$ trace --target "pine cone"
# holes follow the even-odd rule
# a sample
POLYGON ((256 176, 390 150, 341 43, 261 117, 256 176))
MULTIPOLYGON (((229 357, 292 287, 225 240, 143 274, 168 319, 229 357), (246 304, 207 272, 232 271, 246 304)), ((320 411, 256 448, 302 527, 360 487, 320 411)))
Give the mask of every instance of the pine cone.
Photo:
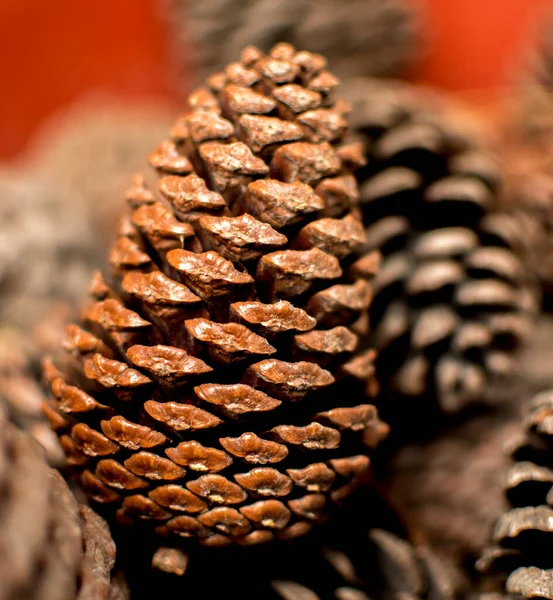
POLYGON ((509 441, 515 462, 505 477, 507 498, 512 508, 498 519, 493 530, 492 540, 493 546, 486 550, 478 564, 481 571, 489 573, 511 573, 506 584, 507 592, 530 598, 536 597, 553 598, 553 561, 549 549, 553 535, 553 517, 551 489, 553 485, 553 430, 551 425, 553 416, 553 389, 534 397, 527 410, 523 430, 509 441))
POLYGON ((359 332, 365 332, 375 257, 356 258, 366 239, 357 212, 355 179, 348 170, 355 149, 340 144, 347 125, 342 101, 332 102, 329 95, 337 82, 321 57, 280 44, 267 57, 251 47, 244 51, 241 63, 233 63, 190 96, 190 112, 179 119, 167 140, 149 156, 160 177, 154 191, 139 177, 126 195, 132 212, 123 220, 120 235, 109 256, 114 271, 106 283, 98 274, 91 288, 94 301, 83 311, 81 324, 68 327, 64 354, 55 365, 47 360, 44 373, 53 395, 45 410, 90 497, 123 523, 132 523, 177 542, 183 538, 199 538, 204 545, 255 544, 274 538, 291 539, 306 532, 327 513, 327 506, 345 496, 369 461, 360 442, 374 447, 389 431, 363 393, 376 393, 372 350, 355 353, 359 332))
POLYGON ((0 194, 4 200, 0 204, 0 219, 3 225, 0 235, 0 322, 4 325, 27 328, 36 323, 46 314, 53 303, 62 299, 74 301, 80 298, 90 270, 95 264, 91 250, 93 238, 80 217, 82 210, 79 202, 58 188, 33 179, 26 174, 5 170, 0 175, 0 194), (60 226, 60 214, 63 214, 63 222, 60 226))
POLYGON ((28 433, 44 447, 49 465, 60 468, 64 462, 64 455, 57 438, 44 417, 41 406, 44 396, 40 384, 40 357, 58 347, 63 338, 63 325, 66 321, 67 313, 64 306, 59 305, 49 313, 47 321, 40 324, 32 331, 27 333, 11 327, 0 327, 0 417, 13 423, 20 429, 28 433))
POLYGON ((121 600, 128 597, 124 582, 120 579, 112 586, 111 573, 115 560, 115 547, 106 523, 88 507, 79 505, 60 475, 46 465, 41 449, 29 436, 6 421, 0 421, 0 486, 3 491, 0 501, 0 545, 2 559, 0 563, 0 599, 5 600, 121 600))
MULTIPOLYGON (((550 144, 553 131, 553 13, 549 10, 545 17, 545 24, 541 29, 537 45, 531 52, 524 77, 519 118, 517 125, 521 128, 521 132, 527 137, 527 142, 532 145, 540 144, 544 142, 550 144)), ((544 156, 543 161, 548 160, 544 156)))
POLYGON ((491 377, 512 373, 514 365, 512 354, 529 326, 528 312, 533 305, 525 281, 525 270, 510 248, 507 239, 508 220, 496 211, 500 177, 495 165, 478 151, 469 135, 461 134, 437 114, 421 109, 421 100, 406 86, 359 80, 348 91, 354 106, 351 122, 367 147, 367 165, 357 172, 369 246, 382 250, 383 263, 374 283, 375 296, 369 312, 379 353, 377 367, 392 396, 417 397, 426 396, 443 411, 452 413, 483 397, 491 377))
POLYGON ((510 238, 514 247, 521 258, 526 269, 539 286, 543 295, 543 307, 550 310, 553 294, 553 171, 549 173, 523 169, 518 178, 513 176, 510 183, 511 197, 506 204, 507 213, 510 220, 510 238))
POLYGON ((336 0, 282 0, 278 2, 271 0, 206 0, 192 3, 181 0, 168 0, 166 14, 174 33, 176 58, 179 63, 191 56, 193 65, 202 79, 212 72, 223 68, 228 56, 236 56, 246 44, 253 44, 265 52, 277 42, 288 42, 322 54, 327 58, 339 77, 364 76, 395 76, 414 60, 420 36, 418 12, 413 4, 402 0, 350 0, 340 2, 336 0))
POLYGON ((125 174, 141 167, 145 154, 160 137, 170 122, 164 109, 152 106, 130 107, 126 104, 90 98, 80 102, 52 117, 34 136, 33 145, 15 167, 0 169, 0 218, 2 225, 0 236, 0 321, 27 331, 48 313, 54 302, 62 300, 76 305, 81 302, 91 270, 103 264, 103 244, 98 241, 111 240, 120 211, 114 211, 110 199, 125 188, 127 181, 125 174), (89 169, 93 161, 96 168, 89 169))

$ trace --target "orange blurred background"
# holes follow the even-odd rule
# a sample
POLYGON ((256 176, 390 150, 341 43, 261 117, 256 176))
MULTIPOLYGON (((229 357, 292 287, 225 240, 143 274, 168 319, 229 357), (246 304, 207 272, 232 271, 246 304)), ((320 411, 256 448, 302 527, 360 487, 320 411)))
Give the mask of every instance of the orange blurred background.
MULTIPOLYGON (((0 0, 0 47, 2 59, 2 93, 0 97, 0 159, 14 158, 24 150, 39 125, 54 112, 90 92, 112 93, 129 102, 154 98, 170 104, 179 102, 171 81, 174 74, 159 0, 83 0, 76 2, 64 0, 0 0)), ((479 100, 500 94, 512 81, 536 35, 545 8, 553 8, 553 0, 409 0, 422 6, 426 39, 423 57, 409 75, 411 80, 434 85, 479 100)))

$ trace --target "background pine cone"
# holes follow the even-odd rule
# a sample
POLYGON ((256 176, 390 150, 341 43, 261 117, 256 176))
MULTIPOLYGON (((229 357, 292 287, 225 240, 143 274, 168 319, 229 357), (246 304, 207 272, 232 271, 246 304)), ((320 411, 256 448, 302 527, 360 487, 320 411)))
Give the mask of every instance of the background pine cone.
POLYGON ((322 54, 328 59, 333 70, 342 78, 359 75, 384 76, 396 75, 415 59, 420 39, 418 11, 414 4, 403 0, 348 0, 340 2, 336 0, 287 0, 276 2, 269 0, 205 0, 200 3, 181 0, 168 0, 166 13, 176 40, 175 55, 179 64, 185 58, 191 61, 201 80, 214 71, 223 68, 229 56, 237 56, 244 46, 252 44, 267 52, 277 42, 288 42, 322 54))
POLYGON ((553 485, 553 444, 552 440, 553 394, 552 390, 536 395, 527 408, 523 428, 508 440, 514 462, 505 477, 505 489, 507 498, 512 508, 501 516, 495 524, 492 537, 493 546, 486 550, 479 562, 479 569, 487 573, 510 573, 506 586, 507 592, 529 598, 536 597, 553 598, 553 563, 549 549, 553 532, 553 518, 551 490, 553 485))
POLYGON ((20 328, 29 334, 32 327, 47 316, 56 302, 64 301, 74 306, 82 302, 91 270, 102 267, 105 260, 103 248, 110 244, 121 211, 113 209, 112 198, 126 188, 129 173, 142 167, 145 155, 162 136, 171 122, 165 109, 151 106, 130 108, 122 103, 101 98, 88 98, 48 120, 36 135, 32 146, 14 167, 0 169, 0 190, 3 200, 0 206, 2 229, 0 233, 0 320, 3 324, 20 328))
POLYGON ((126 585, 119 575, 112 582, 111 575, 115 560, 115 547, 106 523, 88 507, 80 506, 60 475, 46 465, 41 449, 31 437, 0 418, 0 485, 3 492, 0 498, 0 544, 2 559, 0 563, 0 599, 5 600, 123 600, 128 597, 126 585))
MULTIPOLYGON (((382 266, 374 282, 375 295, 370 312, 379 357, 377 362, 390 399, 381 403, 395 408, 394 396, 427 397, 443 411, 453 413, 482 398, 492 377, 509 375, 515 369, 512 354, 529 327, 528 314, 534 306, 523 267, 508 243, 509 220, 497 212, 500 175, 493 161, 479 152, 469 132, 461 134, 440 116, 439 103, 424 94, 419 97, 406 85, 357 79, 346 91, 353 104, 352 123, 367 148, 367 164, 357 172, 369 248, 379 248, 383 256, 382 266)), ((412 412, 401 412, 410 430, 412 412)), ((421 403, 411 403, 414 412, 421 410, 421 403)))
POLYGON ((107 284, 99 274, 92 284, 93 302, 82 311, 82 324, 68 327, 64 354, 55 365, 47 360, 44 373, 53 395, 45 410, 88 495, 122 523, 132 523, 171 539, 198 538, 204 545, 255 544, 277 537, 286 540, 303 534, 327 514, 327 506, 345 496, 369 463, 360 441, 373 448, 389 431, 363 393, 376 393, 372 349, 357 354, 358 334, 365 334, 376 256, 356 257, 366 238, 357 213, 357 188, 348 167, 359 162, 358 148, 340 143, 346 129, 343 101, 332 102, 330 94, 337 83, 322 57, 279 44, 266 56, 251 46, 222 73, 215 74, 189 98, 190 111, 178 120, 170 137, 149 156, 160 177, 151 189, 140 176, 126 195, 132 212, 122 221, 120 236, 109 255, 113 272, 107 284))
POLYGON ((0 327, 0 414, 2 418, 13 423, 20 429, 28 433, 44 447, 49 465, 59 467, 63 465, 65 458, 57 437, 48 424, 42 412, 43 392, 40 385, 41 373, 41 359, 43 355, 58 348, 63 339, 63 325, 67 322, 68 310, 64 305, 57 305, 48 314, 47 319, 28 332, 24 332, 14 327, 6 326, 0 327))
POLYGON ((552 15, 549 14, 537 47, 531 49, 531 55, 522 77, 521 85, 503 112, 502 118, 493 131, 490 139, 492 146, 505 164, 506 184, 505 207, 512 218, 513 241, 527 269, 542 287, 544 308, 550 312, 553 302, 553 163, 552 159, 553 149, 553 47, 552 43, 553 23, 552 15))

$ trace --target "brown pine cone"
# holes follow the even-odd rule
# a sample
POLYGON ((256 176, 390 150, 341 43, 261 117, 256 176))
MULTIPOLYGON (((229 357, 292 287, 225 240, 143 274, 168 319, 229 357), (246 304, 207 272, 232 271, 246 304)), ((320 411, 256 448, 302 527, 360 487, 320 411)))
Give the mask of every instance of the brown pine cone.
POLYGON ((57 305, 48 315, 48 319, 31 331, 24 332, 16 328, 6 326, 0 327, 0 414, 7 420, 13 423, 20 429, 28 433, 44 447, 49 465, 59 468, 63 465, 65 458, 57 437, 48 424, 42 412, 42 403, 44 395, 40 385, 41 370, 40 361, 43 354, 57 348, 63 339, 63 325, 66 321, 67 311, 63 305, 57 305))
POLYGON ((367 164, 357 172, 369 248, 379 248, 383 256, 382 266, 374 282, 375 295, 370 312, 376 346, 379 351, 377 366, 390 396, 389 406, 395 407, 397 395, 410 398, 425 396, 445 413, 453 413, 482 398, 486 392, 491 378, 509 375, 514 369, 513 352, 528 329, 534 301, 527 286, 524 268, 511 249, 508 240, 509 220, 497 212, 500 175, 494 163, 480 152, 469 134, 460 133, 443 118, 421 107, 422 99, 406 86, 359 79, 347 90, 353 103, 352 124, 366 147, 367 164))
POLYGON ((82 302, 91 269, 98 268, 105 259, 103 248, 112 238, 120 213, 109 200, 126 188, 129 173, 142 167, 145 154, 167 129, 169 110, 159 106, 142 106, 130 107, 122 102, 97 98, 87 98, 65 109, 47 120, 34 137, 33 144, 17 165, 0 169, 0 219, 2 223, 0 238, 0 322, 28 330, 46 315, 57 300, 77 304, 82 302))
POLYGON ((236 56, 246 44, 253 44, 265 52, 277 42, 287 42, 323 54, 339 77, 361 76, 390 76, 398 74, 414 61, 421 37, 418 11, 414 4, 403 0, 320 0, 316 2, 312 0, 207 0, 201 2, 186 2, 182 0, 168 0, 166 14, 175 39, 175 53, 178 64, 190 59, 201 79, 224 66, 229 56, 236 56))
POLYGON ((0 516, 0 599, 5 600, 114 600, 128 598, 124 581, 117 579, 112 587, 111 573, 115 560, 115 547, 106 523, 88 507, 80 506, 59 474, 47 466, 41 449, 29 436, 8 422, 0 420, 0 516))
POLYGON ((506 586, 507 592, 529 598, 539 597, 553 598, 553 561, 549 549, 553 535, 553 498, 551 491, 553 484, 553 389, 534 397, 527 409, 523 429, 509 440, 515 462, 505 476, 505 489, 508 500, 512 508, 497 520, 492 535, 492 546, 486 550, 478 564, 481 571, 488 573, 510 573, 506 586))
POLYGON ((83 310, 81 324, 68 327, 65 351, 56 364, 46 361, 44 375, 53 395, 44 408, 89 496, 123 524, 130 523, 178 543, 184 538, 198 538, 203 545, 258 544, 276 537, 285 540, 301 535, 326 516, 328 506, 346 496, 369 462, 363 442, 373 448, 389 431, 364 393, 375 394, 374 350, 356 351, 359 335, 366 332, 376 255, 357 258, 366 238, 357 211, 357 187, 348 167, 357 160, 354 149, 341 143, 347 125, 344 103, 329 96, 337 82, 322 58, 281 43, 266 56, 253 47, 189 97, 190 110, 172 128, 171 139, 161 144, 148 158, 160 177, 150 188, 140 176, 126 195, 130 207, 110 256, 111 276, 94 278, 91 304, 83 310))

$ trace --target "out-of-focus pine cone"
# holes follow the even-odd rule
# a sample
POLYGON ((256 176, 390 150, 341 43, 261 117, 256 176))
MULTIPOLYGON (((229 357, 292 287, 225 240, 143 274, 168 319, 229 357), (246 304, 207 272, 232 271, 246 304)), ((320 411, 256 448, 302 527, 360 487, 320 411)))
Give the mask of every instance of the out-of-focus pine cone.
MULTIPOLYGON (((512 354, 529 327, 529 314, 535 302, 527 286, 524 268, 511 249, 508 240, 509 221, 497 211, 500 175, 493 161, 481 154, 469 134, 462 133, 428 108, 421 109, 422 100, 406 85, 359 79, 351 83, 346 92, 353 104, 352 123, 367 148, 367 164, 357 172, 369 248, 379 248, 383 256, 381 268, 374 282, 375 296, 369 311, 379 355, 377 363, 391 395, 415 398, 426 396, 443 411, 453 413, 482 398, 492 377, 510 375, 515 365, 512 354)), ((393 396, 388 404, 396 407, 393 396)))
POLYGON ((535 279, 543 294, 544 307, 550 310, 553 293, 553 168, 550 172, 523 168, 518 177, 513 176, 510 185, 510 198, 506 204, 507 213, 506 217, 510 219, 510 236, 513 246, 521 258, 526 269, 535 279))
POLYGON ((527 269, 542 287, 545 307, 550 311, 553 297, 553 126, 553 21, 551 15, 543 31, 538 47, 532 49, 532 55, 517 93, 510 101, 491 139, 494 149, 501 158, 505 166, 506 182, 505 207, 511 216, 513 241, 527 269))
POLYGON ((115 560, 115 547, 106 523, 88 507, 80 506, 59 473, 49 468, 45 462, 42 451, 32 438, 6 421, 0 420, 0 485, 2 492, 0 499, 0 546, 2 559, 0 563, 0 599, 6 600, 122 600, 128 597, 124 581, 117 577, 112 587, 111 574, 115 560))
POLYGON ((61 190, 33 179, 25 173, 5 170, 0 173, 0 192, 3 199, 0 205, 0 219, 2 223, 0 239, 0 321, 5 325, 29 328, 47 313, 53 302, 61 298, 74 302, 81 298, 92 265, 99 264, 94 258, 92 236, 81 216, 82 211, 78 202, 61 190))
POLYGON ((163 134, 169 121, 166 108, 149 106, 132 107, 102 98, 89 98, 52 117, 37 133, 32 146, 15 167, 0 169, 0 192, 3 199, 0 205, 0 322, 28 331, 44 317, 56 302, 61 300, 75 305, 82 301, 91 269, 100 268, 105 258, 103 250, 116 228, 119 210, 114 211, 112 197, 126 188, 128 173, 142 167, 145 155, 163 134))
POLYGON ((553 133, 553 14, 549 10, 536 47, 532 49, 522 84, 522 95, 516 125, 520 128, 520 132, 529 144, 534 145, 546 143, 551 144, 553 133))
POLYGON ((505 487, 507 498, 512 508, 498 519, 493 530, 492 541, 494 545, 486 550, 479 562, 480 570, 490 573, 497 572, 510 573, 506 585, 507 592, 529 598, 553 598, 553 561, 550 550, 553 533, 553 445, 553 389, 536 395, 527 409, 523 428, 508 440, 515 462, 505 476, 505 487))
MULTIPOLYGON (((33 143, 27 154, 25 163, 35 179, 42 181, 51 189, 64 193, 76 207, 77 214, 73 216, 93 240, 89 247, 94 255, 96 269, 105 258, 102 250, 109 244, 116 229, 120 213, 119 206, 114 206, 113 198, 122 193, 128 184, 128 174, 142 169, 145 163, 145 156, 165 134, 173 119, 173 107, 160 101, 133 105, 109 97, 91 96, 54 115, 41 128, 33 138, 33 143)), ((57 215, 70 208, 66 199, 57 209, 57 215)), ((63 223, 70 221, 64 217, 63 223)))
POLYGON ((489 532, 495 522, 508 506, 504 493, 504 474, 512 463, 505 446, 508 441, 518 434, 526 400, 539 391, 553 386, 553 377, 549 359, 553 345, 553 318, 548 315, 539 315, 536 327, 519 356, 520 372, 514 382, 502 382, 491 390, 497 399, 492 405, 461 415, 455 415, 443 423, 445 427, 430 439, 402 445, 387 462, 374 461, 380 467, 376 474, 380 491, 394 508, 408 530, 411 539, 424 542, 441 555, 449 557, 456 564, 472 564, 489 544, 489 532))
POLYGON ((551 240, 553 225, 553 49, 552 41, 553 23, 550 11, 544 18, 545 23, 537 45, 530 50, 530 56, 519 82, 508 100, 498 107, 497 113, 499 117, 491 129, 488 142, 503 163, 505 176, 505 192, 502 197, 503 207, 512 220, 509 226, 512 242, 528 271, 542 288, 544 307, 550 311, 553 297, 553 248, 551 240))
POLYGON ((67 322, 68 310, 64 305, 57 305, 49 312, 46 320, 30 331, 24 331, 8 326, 0 327, 0 412, 5 419, 13 423, 20 429, 28 433, 44 447, 49 465, 59 467, 63 465, 65 458, 57 437, 48 424, 42 412, 43 392, 40 385, 41 373, 41 356, 58 348, 63 339, 63 325, 67 322))
POLYGON ((342 78, 353 76, 395 76, 414 60, 420 39, 418 11, 413 3, 402 0, 287 0, 276 2, 272 0, 205 0, 201 2, 186 2, 182 0, 168 0, 166 13, 174 32, 176 55, 181 62, 183 56, 192 62, 201 79, 215 70, 223 68, 229 56, 237 56, 245 45, 252 44, 267 52, 277 42, 288 42, 324 55, 337 75, 342 78))
POLYGON ((343 103, 329 97, 338 80, 325 69, 325 59, 280 43, 268 56, 249 46, 239 62, 233 63, 189 97, 190 111, 179 119, 167 140, 149 156, 160 177, 150 187, 139 177, 126 195, 130 207, 110 256, 112 274, 105 280, 98 274, 92 285, 93 302, 83 310, 81 324, 68 327, 64 354, 56 364, 46 361, 44 374, 53 394, 45 410, 90 497, 123 523, 132 523, 178 542, 184 538, 199 538, 204 545, 253 544, 302 535, 325 516, 329 506, 349 493, 355 480, 369 466, 364 445, 374 447, 389 432, 365 394, 376 394, 372 349, 356 352, 359 334, 365 334, 377 256, 356 257, 366 238, 358 213, 356 184, 349 167, 360 160, 355 148, 341 143, 347 125, 343 103))

